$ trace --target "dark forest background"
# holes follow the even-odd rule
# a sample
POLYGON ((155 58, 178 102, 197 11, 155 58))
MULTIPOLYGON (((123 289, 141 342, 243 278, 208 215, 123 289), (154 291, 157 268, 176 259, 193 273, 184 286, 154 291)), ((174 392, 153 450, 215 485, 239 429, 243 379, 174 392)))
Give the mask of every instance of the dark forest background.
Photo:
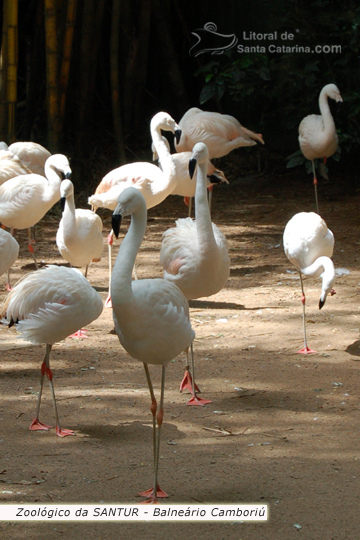
MULTIPOLYGON (((160 110, 168 111, 178 122, 188 108, 193 106, 234 115, 245 127, 263 133, 268 167, 284 168, 288 165, 301 165, 302 159, 298 152, 297 132, 299 123, 306 114, 318 113, 318 96, 322 87, 331 81, 338 85, 344 101, 342 111, 332 108, 338 130, 341 151, 334 156, 344 172, 357 171, 360 137, 360 6, 354 1, 337 2, 326 0, 307 3, 295 0, 285 1, 172 0, 2 0, 1 84, 0 93, 0 138, 9 144, 15 140, 33 140, 44 145, 52 152, 63 152, 71 158, 75 185, 89 186, 96 182, 109 170, 126 162, 151 159, 149 121, 160 110), (195 57, 188 53, 196 41, 192 32, 210 22, 214 23, 221 34, 235 34, 241 44, 243 32, 289 32, 295 35, 293 42, 277 40, 278 45, 308 46, 341 45, 341 53, 254 52, 240 54, 235 47, 222 55, 202 54, 195 57)), ((250 41, 245 45, 270 45, 271 41, 250 41)), ((245 155, 257 150, 244 148, 245 155)))

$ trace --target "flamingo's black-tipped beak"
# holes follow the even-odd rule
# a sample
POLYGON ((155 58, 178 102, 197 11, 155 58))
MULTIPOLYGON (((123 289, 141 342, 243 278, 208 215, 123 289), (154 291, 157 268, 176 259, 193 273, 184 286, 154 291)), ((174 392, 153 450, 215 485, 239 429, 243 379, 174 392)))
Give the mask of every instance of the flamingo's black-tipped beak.
POLYGON ((193 178, 195 171, 197 163, 197 160, 195 158, 191 158, 189 162, 189 175, 191 179, 193 178))
POLYGON ((115 236, 117 239, 119 235, 122 218, 121 214, 116 214, 114 213, 112 217, 112 228, 115 236))
POLYGON ((61 207, 62 214, 64 212, 66 201, 66 197, 61 197, 60 201, 61 207))
POLYGON ((319 309, 322 309, 323 305, 324 307, 325 301, 325 300, 320 299, 319 304, 319 309))
POLYGON ((175 131, 175 135, 176 143, 179 144, 181 137, 182 133, 181 129, 176 129, 175 131))

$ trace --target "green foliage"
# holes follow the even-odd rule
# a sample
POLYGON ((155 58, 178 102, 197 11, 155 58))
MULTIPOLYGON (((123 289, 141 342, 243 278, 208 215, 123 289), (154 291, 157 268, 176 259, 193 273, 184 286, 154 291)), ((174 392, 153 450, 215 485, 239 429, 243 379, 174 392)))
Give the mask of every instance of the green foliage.
MULTIPOLYGON (((299 123, 308 114, 319 114, 318 97, 323 86, 332 82, 338 85, 344 101, 343 110, 339 112, 333 110, 341 148, 349 154, 358 152, 360 140, 360 6, 353 0, 336 3, 330 0, 319 0, 308 4, 295 0, 287 2, 288 11, 280 16, 274 11, 267 22, 267 28, 280 33, 285 30, 294 34, 294 41, 282 43, 278 38, 277 45, 307 47, 311 51, 317 46, 323 47, 320 52, 270 52, 267 43, 262 42, 266 49, 265 53, 241 54, 235 49, 198 69, 195 75, 204 77, 204 85, 200 97, 200 103, 204 104, 211 99, 227 100, 227 110, 233 108, 238 111, 239 119, 250 116, 263 133, 266 143, 286 156, 291 148, 296 149, 299 123), (256 106, 249 116, 250 100, 255 100, 256 106), (323 46, 340 46, 341 50, 330 51, 323 46)), ((288 157, 287 167, 299 166, 307 161, 298 151, 288 157)), ((340 151, 333 159, 340 159, 340 151)))

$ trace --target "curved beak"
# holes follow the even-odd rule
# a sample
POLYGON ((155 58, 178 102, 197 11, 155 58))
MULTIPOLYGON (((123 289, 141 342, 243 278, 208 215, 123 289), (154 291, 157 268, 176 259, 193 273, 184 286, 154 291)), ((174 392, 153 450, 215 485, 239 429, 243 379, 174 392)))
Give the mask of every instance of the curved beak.
POLYGON ((175 136, 176 144, 179 144, 181 138, 182 132, 180 128, 176 128, 178 129, 175 129, 175 136))
POLYGON ((215 170, 212 175, 208 176, 209 182, 213 183, 211 184, 216 184, 225 183, 229 184, 229 182, 225 176, 225 175, 223 172, 223 171, 215 169, 215 170))
POLYGON ((193 178, 195 171, 197 163, 197 160, 195 158, 191 158, 189 162, 189 175, 191 179, 193 178))
POLYGON ((114 211, 112 218, 112 229, 116 238, 118 238, 119 235, 122 218, 121 214, 116 214, 114 211))

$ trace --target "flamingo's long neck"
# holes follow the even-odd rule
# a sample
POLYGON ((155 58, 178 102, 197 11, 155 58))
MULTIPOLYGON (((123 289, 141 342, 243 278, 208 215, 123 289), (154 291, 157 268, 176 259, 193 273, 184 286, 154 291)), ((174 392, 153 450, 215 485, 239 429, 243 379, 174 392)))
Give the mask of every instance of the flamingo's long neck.
POLYGON ((43 200, 52 201, 54 205, 60 198, 60 192, 61 176, 54 167, 50 164, 46 163, 45 166, 45 175, 48 181, 48 186, 43 195, 43 200))
POLYGON ((164 179, 160 186, 157 186, 162 190, 160 191, 167 190, 170 194, 175 187, 176 183, 176 167, 174 161, 168 148, 162 137, 160 127, 151 123, 151 135, 153 143, 157 152, 158 158, 161 164, 161 168, 163 172, 164 179))
POLYGON ((313 277, 322 277, 322 286, 323 292, 331 288, 335 277, 335 270, 333 262, 330 258, 325 256, 322 256, 316 259, 314 263, 307 267, 301 269, 302 274, 313 277))
POLYGON ((117 306, 127 303, 133 299, 132 282, 132 273, 135 262, 136 256, 140 247, 145 231, 147 218, 147 214, 145 205, 132 215, 129 229, 121 244, 114 266, 111 282, 111 295, 114 312, 117 306))
POLYGON ((198 170, 197 175, 195 197, 195 216, 197 233, 200 250, 206 250, 215 245, 215 240, 212 225, 210 211, 207 196, 207 162, 202 162, 197 165, 198 170))
POLYGON ((319 99, 319 106, 321 114, 323 119, 325 130, 326 135, 332 138, 336 131, 334 120, 331 113, 328 101, 328 96, 327 92, 324 87, 320 94, 319 99))
POLYGON ((63 221, 63 232, 65 241, 69 242, 73 236, 73 233, 76 228, 75 204, 73 193, 71 196, 67 197, 65 206, 62 219, 63 221))

